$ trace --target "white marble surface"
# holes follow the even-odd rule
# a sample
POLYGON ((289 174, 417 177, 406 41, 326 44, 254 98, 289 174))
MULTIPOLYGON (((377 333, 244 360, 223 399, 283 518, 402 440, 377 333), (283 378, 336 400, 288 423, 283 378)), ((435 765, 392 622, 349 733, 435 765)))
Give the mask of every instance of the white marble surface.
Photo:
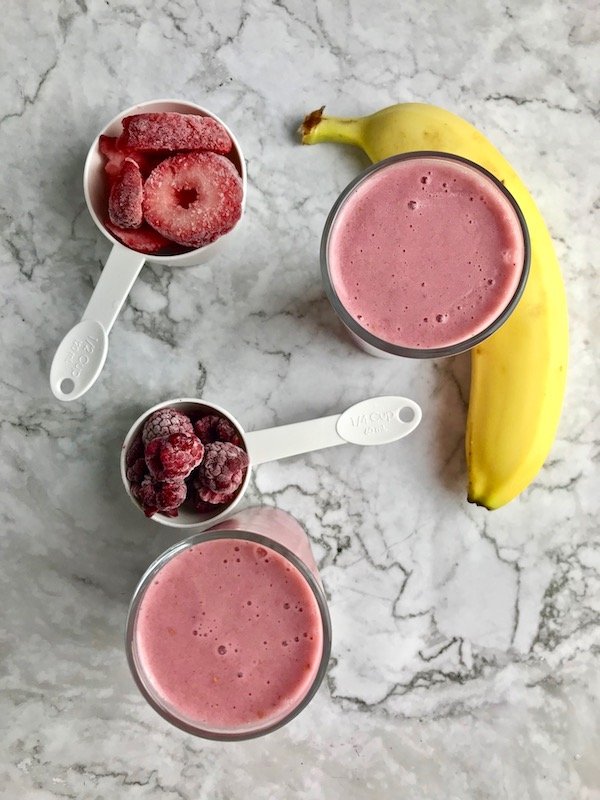
POLYGON ((437 3, 433 0, 325 2, 241 0, 120 3, 112 0, 17 0, 2 5, 0 139, 2 402, 0 621, 0 796, 4 798, 132 798, 197 800, 363 798, 576 800, 600 798, 600 613, 598 324, 600 15, 595 1, 437 3), (572 350, 565 412, 550 460, 532 487, 512 505, 491 514, 466 504, 463 447, 469 359, 390 363, 365 356, 351 346, 324 298, 319 279, 318 244, 325 215, 337 194, 366 162, 359 153, 333 145, 301 149, 292 133, 304 113, 323 103, 335 114, 363 114, 397 101, 415 99, 447 106, 478 124, 506 154, 530 184, 555 238, 570 297, 572 350), (426 410, 422 426, 411 439, 382 449, 341 448, 258 468, 248 499, 278 505, 302 519, 312 539, 330 600, 335 639, 328 679, 309 708, 291 725, 265 739, 234 745, 201 742, 169 727, 141 700, 127 671, 121 643, 128 600, 146 565, 175 538, 137 513, 122 491, 117 468, 120 439, 142 408, 176 394, 202 395, 230 408, 250 428, 327 414, 373 393, 411 394, 426 410), (81 187, 82 160, 97 129, 131 103, 164 95, 190 99, 215 109, 237 132, 249 161, 249 204, 244 228, 229 256, 199 269, 145 268, 113 330, 108 361, 100 381, 81 402, 61 404, 49 394, 48 373, 55 346, 83 309, 109 249, 85 210, 81 187))

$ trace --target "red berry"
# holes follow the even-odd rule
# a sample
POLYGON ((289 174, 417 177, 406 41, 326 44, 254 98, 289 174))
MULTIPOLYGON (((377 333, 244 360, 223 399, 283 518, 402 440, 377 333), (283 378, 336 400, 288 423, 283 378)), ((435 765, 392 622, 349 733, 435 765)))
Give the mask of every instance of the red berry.
POLYGON ((164 513, 168 516, 177 516, 177 510, 185 500, 187 493, 187 488, 184 480, 177 480, 160 482, 147 475, 140 483, 131 485, 131 491, 142 507, 146 516, 150 517, 158 511, 164 513))
MULTIPOLYGON (((196 485, 219 495, 230 495, 237 490, 243 481, 245 471, 248 466, 249 460, 245 451, 233 444, 225 442, 215 442, 206 445, 204 458, 197 475, 196 485)), ((223 502, 223 500, 212 501, 207 499, 208 495, 200 498, 210 502, 223 502)))
POLYGON ((193 506, 197 513, 205 514, 206 513, 214 514, 218 512, 217 506, 210 504, 198 499, 199 500, 193 500, 193 506))
POLYGON ((191 152, 176 155, 162 161, 150 174, 144 186, 143 211, 145 220, 162 235, 179 244, 192 247, 202 247, 232 229, 241 216, 242 202, 242 181, 234 166, 228 159, 210 152, 191 152))
POLYGON ((147 473, 147 467, 145 458, 141 457, 128 466, 126 472, 126 476, 131 484, 140 484, 146 475, 147 473))
POLYGON ((203 458, 204 448, 199 439, 194 435, 189 435, 177 433, 153 439, 146 446, 145 456, 148 469, 155 480, 162 481, 183 479, 189 475, 191 471, 199 465, 203 458))
POLYGON ((143 222, 142 208, 143 184, 140 170, 136 162, 130 158, 126 158, 118 175, 110 190, 108 209, 110 219, 113 224, 122 228, 139 228, 143 222))
POLYGON ((130 445, 125 456, 126 474, 128 481, 132 484, 140 484, 147 473, 147 468, 144 456, 144 447, 141 437, 138 435, 130 445))
POLYGON ((173 112, 161 112, 159 113, 145 113, 125 117, 122 121, 124 131, 119 140, 119 146, 146 151, 167 151, 172 152, 184 150, 206 150, 223 154, 229 153, 232 147, 232 141, 224 127, 211 117, 173 112))
POLYGON ((192 436, 194 435, 194 429, 190 420, 186 415, 171 407, 165 407, 153 412, 145 421, 142 434, 142 440, 144 445, 158 437, 165 437, 177 433, 181 433, 192 436))
POLYGON ((243 444, 241 437, 230 421, 222 417, 215 415, 209 415, 197 420, 194 424, 194 431, 203 444, 208 444, 216 441, 229 442, 241 448, 243 444))
POLYGON ((129 158, 135 161, 138 165, 143 176, 147 176, 152 169, 156 166, 156 157, 149 154, 140 152, 130 148, 119 146, 117 137, 112 137, 101 135, 99 138, 99 151, 105 157, 106 161, 104 169, 110 179, 114 179, 120 172, 125 159, 129 158))
POLYGON ((151 254, 158 253, 172 247, 172 243, 154 229, 147 225, 143 225, 137 229, 126 229, 115 226, 110 220, 105 220, 105 226, 110 232, 128 248, 147 254, 151 254))
POLYGON ((235 492, 229 493, 224 493, 214 492, 206 487, 200 486, 195 486, 193 499, 194 505, 197 511, 215 511, 215 505, 222 505, 230 503, 235 496, 235 492))
POLYGON ((138 459, 144 457, 144 448, 142 438, 138 435, 131 443, 125 457, 126 466, 129 467, 133 465, 138 459))

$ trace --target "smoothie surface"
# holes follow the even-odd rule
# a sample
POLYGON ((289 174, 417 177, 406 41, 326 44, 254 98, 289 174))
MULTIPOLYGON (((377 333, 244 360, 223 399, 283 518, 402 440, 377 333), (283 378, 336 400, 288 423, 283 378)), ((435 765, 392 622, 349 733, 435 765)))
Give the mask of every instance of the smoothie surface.
POLYGON ((318 604, 309 585, 298 569, 275 551, 252 542, 233 539, 218 539, 191 546, 175 556, 159 571, 145 591, 138 610, 134 638, 141 669, 156 696, 168 707, 191 724, 212 729, 233 729, 283 718, 300 703, 312 685, 319 667, 323 646, 323 629, 318 604))
POLYGON ((328 257, 331 282, 341 303, 352 318, 364 329, 388 343, 414 349, 440 348, 463 342, 487 328, 508 305, 518 286, 524 263, 524 239, 518 216, 510 202, 492 180, 468 165, 448 159, 425 157, 396 162, 370 175, 352 191, 338 212, 329 236, 328 257))

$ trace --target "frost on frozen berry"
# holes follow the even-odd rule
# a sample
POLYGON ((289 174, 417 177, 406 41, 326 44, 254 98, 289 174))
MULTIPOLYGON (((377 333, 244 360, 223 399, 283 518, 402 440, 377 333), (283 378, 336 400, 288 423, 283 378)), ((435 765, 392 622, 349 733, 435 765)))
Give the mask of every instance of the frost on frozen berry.
POLYGON ((168 436, 172 434, 179 433, 190 435, 194 435, 194 429, 188 416, 174 408, 168 407, 159 409, 151 414, 147 419, 144 424, 142 435, 142 440, 144 445, 156 438, 168 436))
POLYGON ((211 117, 173 112, 140 113, 122 119, 123 131, 118 143, 122 147, 145 151, 160 151, 205 150, 223 154, 229 153, 232 148, 232 141, 225 128, 221 124, 211 117))
POLYGON ((165 437, 158 437, 151 440, 146 446, 145 455, 146 463, 151 474, 157 481, 184 479, 201 463, 205 448, 195 434, 189 435, 182 433, 176 433, 165 437))
POLYGON ((150 254, 158 253, 172 247, 172 243, 157 231, 148 225, 144 224, 139 228, 135 229, 122 228, 113 224, 108 218, 105 225, 109 232, 125 245, 126 247, 143 253, 150 254))
MULTIPOLYGON (((243 482, 244 474, 249 462, 246 452, 232 443, 224 442, 215 442, 206 445, 204 458, 198 472, 196 483, 198 487, 202 487, 220 495, 229 495, 236 491, 243 482)), ((206 496, 200 498, 206 500, 206 496)))
POLYGON ((121 228, 139 228, 143 222, 142 208, 143 186, 141 173, 138 165, 132 158, 126 158, 110 190, 108 207, 110 220, 115 225, 121 228))
POLYGON ((141 438, 138 434, 131 443, 127 451, 125 458, 126 467, 130 467, 140 458, 144 458, 144 446, 141 438))
POLYGON ((237 431, 230 421, 222 417, 215 415, 208 415, 201 418, 194 423, 194 431, 204 445, 218 441, 231 443, 241 448, 243 443, 237 431))
POLYGON ((193 501, 195 509, 200 512, 205 511, 214 511, 216 505, 223 505, 228 504, 235 498, 235 492, 227 493, 215 492, 204 486, 198 485, 194 485, 193 501))
POLYGON ((178 515, 178 509, 186 499, 187 493, 187 486, 183 480, 163 481, 157 481, 147 474, 140 484, 135 484, 130 487, 134 497, 140 504, 146 516, 150 517, 155 513, 160 512, 173 517, 178 515))
POLYGON ((138 435, 129 446, 125 456, 126 476, 130 484, 140 484, 147 472, 147 468, 144 456, 144 447, 141 437, 138 435))
POLYGON ((105 159, 105 164, 104 169, 110 181, 114 180, 121 170, 124 162, 127 158, 134 160, 140 169, 142 176, 146 177, 156 164, 156 156, 119 145, 117 137, 113 137, 102 135, 99 138, 99 150, 105 159))
POLYGON ((198 496, 198 490, 194 487, 189 487, 188 492, 192 491, 190 497, 193 507, 197 513, 204 514, 209 513, 214 515, 222 510, 219 504, 215 504, 204 501, 198 496))
POLYGON ((143 214, 147 223, 165 237, 179 244, 196 248, 208 244, 232 229, 241 216, 243 191, 241 178, 232 163, 224 157, 211 152, 189 152, 176 155, 162 161, 150 174, 144 185, 143 214))
POLYGON ((127 480, 132 484, 140 484, 148 472, 145 457, 140 457, 134 461, 131 465, 127 467, 126 474, 127 480))

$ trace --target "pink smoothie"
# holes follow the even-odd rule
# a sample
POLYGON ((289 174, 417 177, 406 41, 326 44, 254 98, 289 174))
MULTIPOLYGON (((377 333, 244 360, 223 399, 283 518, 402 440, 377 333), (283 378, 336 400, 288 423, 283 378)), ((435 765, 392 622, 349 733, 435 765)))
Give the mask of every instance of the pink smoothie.
POLYGON ((207 541, 191 546, 171 558, 148 586, 139 606, 134 636, 134 643, 142 673, 153 694, 173 713, 192 725, 210 730, 238 730, 280 720, 298 706, 311 688, 320 665, 323 648, 323 627, 319 607, 309 584, 297 568, 275 551, 248 541, 227 538, 207 541))
POLYGON ((394 163, 370 175, 349 195, 338 212, 329 236, 328 261, 332 285, 346 311, 363 328, 386 342, 407 348, 424 349, 445 347, 465 341, 488 327, 506 307, 517 289, 524 265, 524 237, 516 211, 497 185, 484 174, 465 164, 448 159, 422 157, 394 163))

